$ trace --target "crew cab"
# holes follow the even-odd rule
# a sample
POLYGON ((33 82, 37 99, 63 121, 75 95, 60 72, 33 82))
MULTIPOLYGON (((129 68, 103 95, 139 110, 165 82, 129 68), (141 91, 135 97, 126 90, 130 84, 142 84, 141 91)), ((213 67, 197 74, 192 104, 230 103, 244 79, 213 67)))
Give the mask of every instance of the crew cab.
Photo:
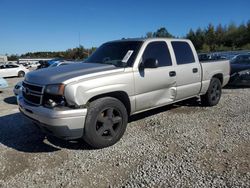
POLYGON ((151 109, 170 104, 193 97, 201 97, 202 104, 209 106, 217 105, 221 97, 221 89, 228 83, 230 70, 229 61, 224 60, 213 62, 211 61, 204 63, 199 62, 196 51, 191 41, 182 39, 151 38, 149 39, 130 39, 108 42, 99 47, 85 62, 35 71, 27 74, 23 83, 23 89, 22 93, 18 98, 19 108, 22 113, 31 120, 43 130, 48 133, 67 140, 82 138, 91 146, 95 148, 101 148, 113 145, 122 137, 126 129, 129 116, 138 113, 151 109))

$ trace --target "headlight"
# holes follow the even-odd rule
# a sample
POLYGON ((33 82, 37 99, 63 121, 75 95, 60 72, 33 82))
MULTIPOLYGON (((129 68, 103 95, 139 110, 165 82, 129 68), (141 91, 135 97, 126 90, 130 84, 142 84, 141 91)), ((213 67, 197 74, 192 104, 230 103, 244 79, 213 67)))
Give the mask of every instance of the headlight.
POLYGON ((49 94, 56 95, 61 95, 61 97, 64 93, 65 85, 63 84, 53 84, 55 85, 50 85, 46 86, 45 92, 49 94))

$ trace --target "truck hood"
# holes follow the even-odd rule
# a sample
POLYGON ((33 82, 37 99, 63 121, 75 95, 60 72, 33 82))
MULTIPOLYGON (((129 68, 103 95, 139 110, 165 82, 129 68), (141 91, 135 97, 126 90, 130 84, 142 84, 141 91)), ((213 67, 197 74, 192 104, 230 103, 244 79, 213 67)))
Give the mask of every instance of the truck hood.
POLYGON ((25 79, 27 82, 40 85, 45 85, 62 83, 66 81, 70 80, 74 78, 74 80, 78 77, 82 77, 87 75, 91 76, 91 74, 96 73, 92 76, 95 76, 99 73, 105 74, 106 71, 107 75, 111 70, 115 70, 115 69, 119 70, 124 70, 124 68, 116 67, 112 65, 99 64, 95 63, 73 63, 75 64, 48 68, 46 68, 30 72, 26 74, 25 79))

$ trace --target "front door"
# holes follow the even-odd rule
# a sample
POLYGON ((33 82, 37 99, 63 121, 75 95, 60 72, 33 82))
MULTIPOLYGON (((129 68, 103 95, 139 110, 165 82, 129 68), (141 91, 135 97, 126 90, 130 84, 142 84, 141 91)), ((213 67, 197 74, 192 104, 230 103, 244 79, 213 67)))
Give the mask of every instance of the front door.
POLYGON ((176 78, 174 69, 168 47, 166 41, 158 41, 156 42, 152 42, 147 45, 145 49, 141 59, 141 63, 144 63, 148 58, 154 59, 158 61, 158 68, 140 68, 139 64, 138 71, 134 72, 135 85, 136 105, 136 111, 140 111, 162 105, 167 104, 175 100, 176 94, 176 78))

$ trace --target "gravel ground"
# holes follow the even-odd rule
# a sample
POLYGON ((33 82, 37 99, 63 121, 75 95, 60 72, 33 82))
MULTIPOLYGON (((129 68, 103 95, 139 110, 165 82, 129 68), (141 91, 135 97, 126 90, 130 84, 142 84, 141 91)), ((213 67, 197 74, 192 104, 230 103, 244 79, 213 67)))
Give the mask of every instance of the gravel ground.
POLYGON ((197 101, 190 100, 174 105, 161 108, 137 115, 132 117, 123 138, 115 146, 99 150, 91 150, 82 142, 67 142, 51 137, 47 137, 34 127, 31 122, 18 113, 15 98, 12 93, 12 87, 20 78, 12 78, 7 80, 11 87, 0 93, 0 187, 123 187, 250 187, 250 89, 224 89, 222 98, 218 106, 209 108, 201 107, 197 101))

